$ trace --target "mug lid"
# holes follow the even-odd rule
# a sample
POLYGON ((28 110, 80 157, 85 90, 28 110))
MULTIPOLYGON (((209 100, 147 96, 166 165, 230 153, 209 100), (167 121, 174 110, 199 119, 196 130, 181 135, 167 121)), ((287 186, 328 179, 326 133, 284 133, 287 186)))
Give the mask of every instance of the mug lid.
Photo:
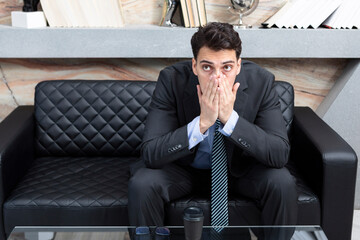
POLYGON ((203 210, 200 208, 195 206, 191 206, 191 207, 186 208, 183 213, 184 217, 187 218, 196 218, 203 217, 203 210))

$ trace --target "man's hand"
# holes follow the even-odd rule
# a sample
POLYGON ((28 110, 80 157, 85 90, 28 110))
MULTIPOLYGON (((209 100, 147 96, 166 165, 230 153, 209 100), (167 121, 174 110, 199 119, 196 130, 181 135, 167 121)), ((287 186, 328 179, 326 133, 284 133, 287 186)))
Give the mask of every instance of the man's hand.
POLYGON ((230 117, 232 113, 234 107, 234 103, 236 99, 236 94, 238 89, 240 85, 240 83, 235 83, 232 87, 229 83, 229 82, 223 74, 219 79, 219 102, 218 100, 219 108, 219 113, 218 117, 221 122, 225 125, 230 117))
POLYGON ((210 128, 215 122, 218 117, 219 99, 218 83, 218 79, 212 78, 210 78, 210 80, 205 88, 204 92, 201 91, 200 85, 197 85, 197 91, 201 110, 200 117, 200 132, 204 134, 208 128, 210 128))

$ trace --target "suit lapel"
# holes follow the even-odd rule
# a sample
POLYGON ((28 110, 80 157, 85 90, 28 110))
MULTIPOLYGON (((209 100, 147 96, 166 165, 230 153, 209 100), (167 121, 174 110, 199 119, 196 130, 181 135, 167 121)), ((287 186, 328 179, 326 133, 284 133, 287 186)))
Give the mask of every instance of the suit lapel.
POLYGON ((197 75, 196 77, 193 73, 191 73, 189 81, 185 87, 183 103, 184 111, 187 124, 188 123, 192 121, 195 117, 200 115, 200 106, 197 93, 197 88, 196 86, 198 83, 197 75))
POLYGON ((240 117, 243 117, 245 109, 246 104, 248 97, 247 93, 245 91, 248 87, 247 81, 246 80, 241 73, 237 75, 236 80, 235 82, 239 82, 240 84, 240 86, 237 92, 236 100, 234 104, 234 108, 240 117))
MULTIPOLYGON (((239 82, 240 83, 240 87, 239 87, 234 105, 234 110, 238 113, 239 117, 243 117, 244 115, 246 103, 247 103, 248 95, 245 91, 248 87, 247 81, 241 71, 237 76, 235 82, 239 82)), ((225 145, 227 153, 229 167, 231 168, 231 161, 233 153, 234 145, 228 138, 225 138, 225 145)))

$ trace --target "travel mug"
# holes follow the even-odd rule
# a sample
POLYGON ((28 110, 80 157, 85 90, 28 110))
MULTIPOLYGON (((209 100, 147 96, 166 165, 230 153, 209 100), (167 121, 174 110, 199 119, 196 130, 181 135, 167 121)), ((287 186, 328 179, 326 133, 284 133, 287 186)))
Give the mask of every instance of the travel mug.
POLYGON ((204 218, 203 214, 203 210, 198 207, 192 206, 187 208, 186 208, 183 213, 184 228, 185 236, 185 240, 200 240, 202 236, 203 222, 204 218))

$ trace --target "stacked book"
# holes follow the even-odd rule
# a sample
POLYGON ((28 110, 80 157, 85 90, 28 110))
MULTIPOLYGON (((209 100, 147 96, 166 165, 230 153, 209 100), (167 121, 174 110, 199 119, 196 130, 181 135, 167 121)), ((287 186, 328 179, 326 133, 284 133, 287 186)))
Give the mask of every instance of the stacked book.
POLYGON ((322 25, 331 28, 360 28, 360 0, 319 0, 315 1, 311 0, 289 0, 279 11, 262 24, 266 27, 293 28, 317 28, 322 25))
POLYGON ((325 26, 331 28, 355 28, 359 29, 360 27, 360 1, 358 0, 344 0, 337 10, 322 24, 325 26))
POLYGON ((124 22, 121 5, 121 0, 89 0, 85 1, 81 0, 40 0, 42 8, 50 27, 124 27, 124 22))
POLYGON ((199 27, 205 25, 207 22, 205 6, 205 0, 180 0, 182 16, 185 28, 186 27, 199 27))

